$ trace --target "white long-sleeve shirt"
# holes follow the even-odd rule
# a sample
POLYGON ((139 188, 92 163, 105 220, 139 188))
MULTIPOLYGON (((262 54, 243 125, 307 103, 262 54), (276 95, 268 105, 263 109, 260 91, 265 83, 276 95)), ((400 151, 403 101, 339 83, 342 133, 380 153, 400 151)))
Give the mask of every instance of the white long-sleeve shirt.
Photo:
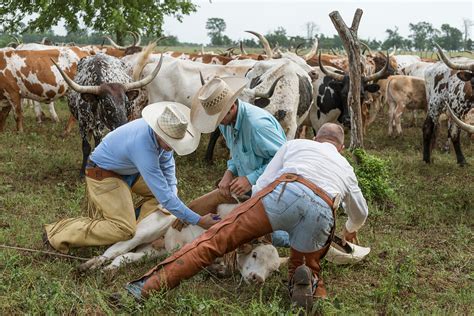
POLYGON ((343 202, 345 211, 348 216, 346 227, 349 232, 357 231, 364 224, 368 214, 368 209, 366 201, 363 196, 353 169, 346 159, 339 153, 333 144, 325 142, 323 143, 310 140, 297 139, 289 141, 282 146, 277 152, 253 187, 252 192, 256 193, 268 185, 281 175, 285 173, 293 173, 302 176, 321 188, 334 197, 338 193, 340 194, 343 202))

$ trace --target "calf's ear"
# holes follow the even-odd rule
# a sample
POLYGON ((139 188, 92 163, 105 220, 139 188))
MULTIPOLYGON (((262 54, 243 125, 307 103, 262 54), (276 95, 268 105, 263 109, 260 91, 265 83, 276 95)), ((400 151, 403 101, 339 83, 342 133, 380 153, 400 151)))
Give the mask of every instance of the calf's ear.
POLYGON ((471 72, 461 71, 457 73, 457 76, 460 80, 465 81, 470 81, 473 76, 473 74, 471 72))
POLYGON ((373 93, 377 92, 380 88, 381 87, 377 84, 370 84, 365 87, 365 88, 368 92, 373 93))
POLYGON ((131 90, 126 92, 127 98, 130 100, 128 101, 132 101, 137 98, 139 94, 139 90, 131 90))

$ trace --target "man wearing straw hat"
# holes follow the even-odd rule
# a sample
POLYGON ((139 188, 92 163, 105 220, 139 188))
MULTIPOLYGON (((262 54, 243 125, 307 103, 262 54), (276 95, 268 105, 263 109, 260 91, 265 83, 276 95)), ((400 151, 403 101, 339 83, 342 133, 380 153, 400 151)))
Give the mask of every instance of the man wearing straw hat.
MULTIPOLYGON (((278 229, 289 232, 291 246, 288 267, 289 290, 292 302, 310 311, 314 299, 327 297, 321 274, 321 260, 326 254, 333 239, 335 228, 335 211, 342 199, 348 218, 342 230, 342 243, 357 240, 357 232, 364 224, 368 214, 367 205, 359 187, 352 167, 341 153, 344 148, 344 130, 340 125, 326 122, 319 130, 314 140, 292 140, 284 144, 278 151, 252 189, 252 197, 237 207, 224 219, 212 227, 203 234, 160 263, 139 279, 128 284, 126 289, 137 298, 146 298, 155 291, 169 290, 179 285, 182 280, 188 279, 213 262, 216 257, 220 257, 245 243, 278 229)), ((350 246, 350 253, 339 253, 347 258, 363 256, 367 254, 363 248, 350 246)))
MULTIPOLYGON (((202 86, 193 99, 191 110, 191 121, 196 128, 203 133, 213 132, 218 126, 230 151, 231 157, 227 163, 227 169, 219 183, 218 188, 193 201, 188 205, 191 209, 200 214, 205 214, 209 212, 216 212, 217 206, 224 203, 236 203, 235 197, 251 196, 251 189, 277 151, 286 141, 286 136, 279 122, 267 111, 238 99, 239 95, 245 87, 248 81, 244 78, 228 77, 220 78, 216 77, 202 86)), ((276 232, 272 236, 274 246, 289 246, 288 235, 284 232, 276 232)), ((180 222, 176 221, 172 226, 180 230, 180 222)))
POLYGON ((196 224, 206 229, 216 223, 211 214, 200 216, 186 206, 177 196, 177 180, 175 174, 175 162, 173 156, 173 150, 179 155, 187 155, 197 148, 200 138, 200 132, 190 123, 190 109, 184 105, 172 102, 160 102, 146 106, 142 113, 143 118, 132 121, 109 133, 92 153, 86 168, 86 188, 88 200, 89 216, 65 219, 45 226, 44 243, 63 253, 67 253, 70 248, 75 247, 107 245, 132 238, 135 232, 137 222, 158 209, 165 218, 171 213, 184 222, 190 224, 196 224), (139 207, 135 210, 132 199, 132 192, 142 197, 139 207))

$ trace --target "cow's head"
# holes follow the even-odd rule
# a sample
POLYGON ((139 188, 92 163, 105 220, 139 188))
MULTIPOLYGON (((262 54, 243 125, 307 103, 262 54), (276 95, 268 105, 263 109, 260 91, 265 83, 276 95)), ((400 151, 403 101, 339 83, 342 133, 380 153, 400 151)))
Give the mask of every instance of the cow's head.
POLYGON ((89 105, 92 110, 108 128, 112 130, 126 123, 131 107, 131 103, 138 95, 140 88, 150 83, 155 77, 159 71, 163 61, 163 55, 152 73, 140 80, 134 82, 124 83, 106 83, 96 86, 83 86, 70 79, 57 64, 53 61, 70 88, 79 93, 84 101, 89 105))
POLYGON ((473 88, 474 90, 474 62, 470 63, 464 63, 462 64, 453 62, 446 56, 441 47, 437 44, 435 44, 438 50, 439 54, 439 55, 444 63, 450 68, 458 71, 456 75, 461 80, 465 82, 470 82, 471 88, 471 92, 473 88))
POLYGON ((269 277, 271 273, 278 270, 280 265, 280 259, 277 250, 273 245, 267 244, 260 244, 255 247, 250 247, 248 251, 237 251, 237 265, 240 272, 246 283, 257 283, 262 284, 269 277))
MULTIPOLYGON (((321 54, 319 54, 319 66, 321 70, 329 79, 325 80, 330 88, 332 88, 340 98, 338 98, 341 102, 335 102, 341 111, 341 116, 337 119, 347 127, 350 127, 350 113, 348 103, 348 96, 350 85, 350 78, 347 73, 340 71, 333 71, 326 69, 321 61, 321 54)), ((366 93, 376 93, 381 87, 376 83, 369 83, 387 77, 387 70, 389 65, 389 61, 386 57, 386 62, 384 66, 380 71, 370 75, 361 77, 360 96, 361 105, 364 101, 366 93)))

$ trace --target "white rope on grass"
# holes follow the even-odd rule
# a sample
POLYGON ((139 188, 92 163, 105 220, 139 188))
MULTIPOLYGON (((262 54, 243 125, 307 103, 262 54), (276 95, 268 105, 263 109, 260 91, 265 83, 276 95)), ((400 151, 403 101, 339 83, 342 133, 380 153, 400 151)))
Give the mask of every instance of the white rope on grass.
POLYGON ((54 252, 48 251, 39 250, 13 246, 3 245, 3 243, 0 247, 1 248, 7 249, 24 251, 41 253, 45 254, 50 255, 67 258, 71 259, 75 259, 83 261, 88 261, 89 259, 90 258, 86 258, 69 255, 54 252))

